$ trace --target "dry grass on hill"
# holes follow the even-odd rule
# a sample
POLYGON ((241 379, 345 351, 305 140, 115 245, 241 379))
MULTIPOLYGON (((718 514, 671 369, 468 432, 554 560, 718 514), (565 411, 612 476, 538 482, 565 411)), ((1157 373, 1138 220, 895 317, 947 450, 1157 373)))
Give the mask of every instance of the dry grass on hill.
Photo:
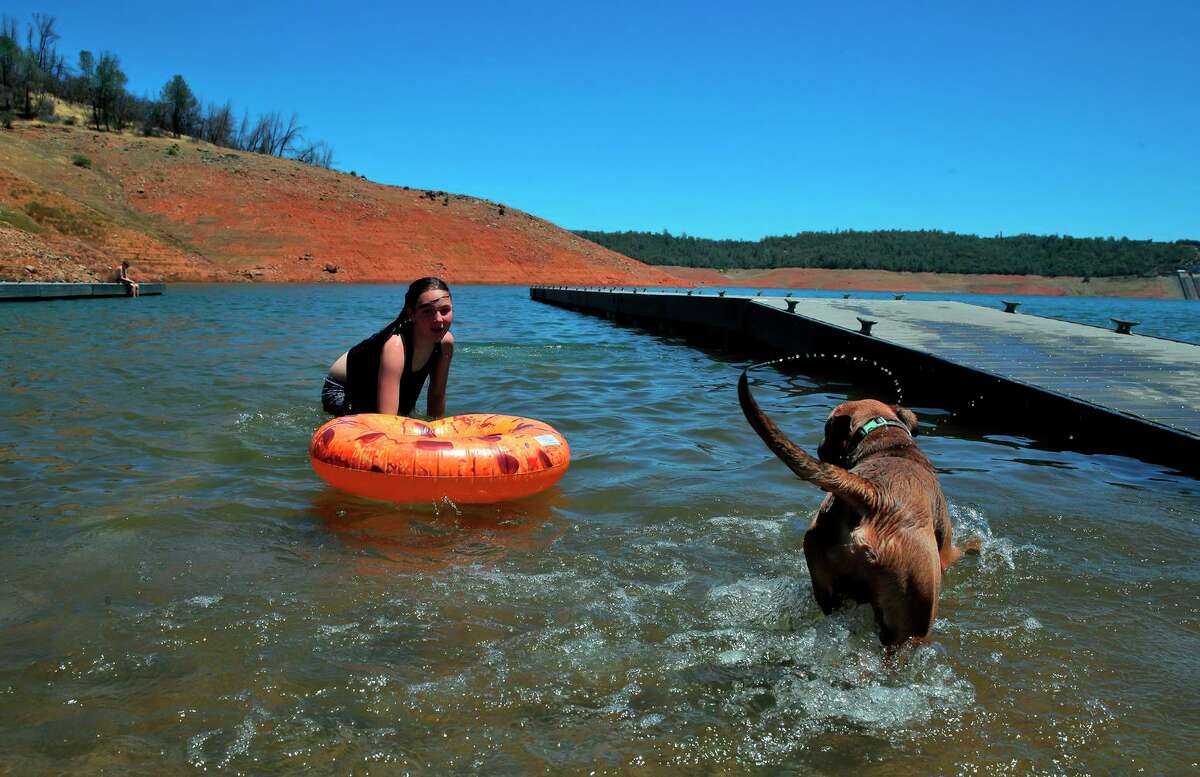
POLYGON ((136 278, 177 280, 245 280, 325 282, 404 281, 420 275, 439 274, 454 282, 679 285, 680 279, 589 242, 546 221, 504 205, 464 195, 388 186, 283 159, 226 149, 190 139, 146 138, 131 134, 102 133, 80 126, 19 121, 13 130, 0 131, 0 225, 21 234, 0 250, 0 279, 63 279, 80 274, 77 268, 105 278, 122 259, 131 262, 136 278))

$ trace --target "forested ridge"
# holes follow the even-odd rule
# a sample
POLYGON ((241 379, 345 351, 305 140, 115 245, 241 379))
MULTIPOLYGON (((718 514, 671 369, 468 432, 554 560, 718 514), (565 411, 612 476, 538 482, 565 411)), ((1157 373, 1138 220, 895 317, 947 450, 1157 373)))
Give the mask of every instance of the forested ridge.
POLYGON ((131 128, 149 137, 168 133, 176 137, 190 136, 220 146, 292 159, 330 169, 333 164, 333 148, 324 141, 307 138, 295 112, 286 121, 277 110, 252 116, 247 108, 237 117, 232 102, 210 103, 204 108, 182 75, 175 75, 162 86, 157 95, 136 96, 126 89, 128 79, 115 52, 80 50, 74 61, 58 50, 59 35, 57 17, 35 12, 23 32, 17 18, 0 15, 0 127, 11 129, 15 118, 74 124, 74 116, 58 117, 56 100, 87 106, 89 116, 86 122, 98 130, 121 132, 131 128))
POLYGON ((791 235, 766 237, 759 241, 707 239, 668 233, 626 231, 612 232, 577 230, 579 236, 648 264, 727 269, 763 269, 791 267, 837 269, 875 269, 899 271, 980 274, 986 273, 1055 276, 1150 276, 1172 273, 1179 268, 1200 263, 1200 241, 1160 242, 1110 238, 1024 235, 985 237, 932 230, 910 231, 891 230, 867 231, 802 232, 791 235))

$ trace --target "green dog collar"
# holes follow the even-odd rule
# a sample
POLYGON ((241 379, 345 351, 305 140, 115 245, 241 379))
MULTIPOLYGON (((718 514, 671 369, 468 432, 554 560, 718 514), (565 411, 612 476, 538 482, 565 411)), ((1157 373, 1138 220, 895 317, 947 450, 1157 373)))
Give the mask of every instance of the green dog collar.
POLYGON ((873 431, 882 427, 890 426, 902 429, 911 436, 911 433, 906 425, 899 421, 889 419, 882 417, 876 417, 871 419, 860 427, 854 436, 851 447, 857 446, 864 439, 873 431))

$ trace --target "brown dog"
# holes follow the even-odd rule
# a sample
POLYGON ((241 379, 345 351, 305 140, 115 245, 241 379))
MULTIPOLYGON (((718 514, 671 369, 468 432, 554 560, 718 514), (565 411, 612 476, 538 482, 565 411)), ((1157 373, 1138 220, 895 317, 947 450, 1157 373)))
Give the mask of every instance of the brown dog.
POLYGON ((963 553, 953 545, 948 507, 931 464, 913 441, 918 419, 910 410, 872 400, 846 402, 833 409, 825 425, 825 437, 818 449, 819 461, 798 447, 763 413, 749 392, 747 376, 744 371, 738 385, 739 401, 748 421, 768 446, 795 474, 828 492, 804 538, 804 549, 817 603, 827 615, 847 599, 872 606, 882 643, 889 646, 927 638, 935 621, 943 572, 963 553))

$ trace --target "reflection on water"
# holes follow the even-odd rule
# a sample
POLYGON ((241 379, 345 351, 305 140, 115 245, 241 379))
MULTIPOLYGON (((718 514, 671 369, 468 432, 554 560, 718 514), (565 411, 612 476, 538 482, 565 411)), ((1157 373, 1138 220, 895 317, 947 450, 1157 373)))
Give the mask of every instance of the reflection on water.
MULTIPOLYGON (((0 357, 7 366, 0 468, 6 503, 0 519, 0 720, 0 763, 14 774, 181 773, 323 774, 605 772, 760 774, 1187 773, 1195 770, 1191 733, 1200 723, 1195 683, 1200 575, 1193 560, 1200 535, 1200 487, 1131 458, 1035 449, 1019 436, 984 437, 943 408, 916 408, 932 432, 918 441, 940 470, 958 536, 983 537, 983 549, 948 572, 933 643, 889 658, 878 647, 869 608, 820 615, 799 546, 821 492, 798 481, 766 450, 741 417, 733 387, 742 363, 730 355, 530 302, 524 288, 455 288, 457 350, 448 399, 452 412, 498 411, 547 419, 572 441, 572 467, 555 488, 535 498, 495 506, 390 505, 339 494, 315 478, 306 459, 322 372, 336 354, 395 315, 400 287, 174 287, 164 297, 43 303, 0 307, 0 357), (112 349, 114 331, 131 346, 112 349)), ((849 395, 888 389, 886 375, 761 372, 755 396, 800 444, 815 450, 828 410, 849 395)), ((1152 328, 1156 308, 1140 304, 1133 316, 1152 328)), ((1077 319, 1099 314, 1080 300, 1077 319)))
POLYGON ((430 506, 395 505, 364 499, 355 499, 327 488, 315 495, 313 509, 328 530, 338 536, 347 547, 359 551, 366 566, 378 562, 379 570, 432 571, 448 565, 497 558, 511 551, 530 552, 547 546, 564 531, 564 522, 558 518, 555 507, 563 502, 557 489, 518 502, 493 505, 457 505, 447 498, 430 506))

